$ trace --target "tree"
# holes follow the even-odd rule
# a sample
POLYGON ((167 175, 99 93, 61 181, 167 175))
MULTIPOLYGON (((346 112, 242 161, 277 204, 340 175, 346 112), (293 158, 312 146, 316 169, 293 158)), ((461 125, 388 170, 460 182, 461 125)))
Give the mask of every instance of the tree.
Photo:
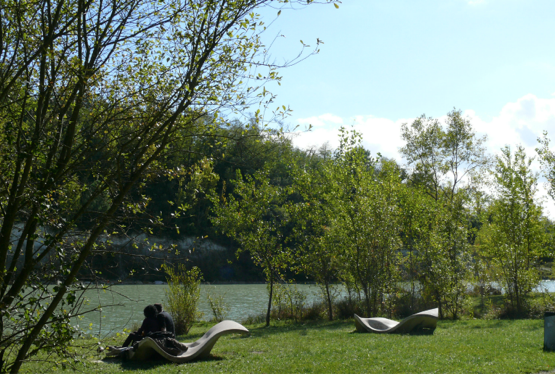
POLYGON ((539 274, 536 267, 538 259, 545 252, 544 245, 546 238, 545 226, 542 216, 542 207, 534 201, 537 190, 537 177, 531 170, 532 159, 528 159, 523 146, 518 146, 514 154, 508 146, 502 149, 502 154, 496 158, 496 165, 494 173, 495 181, 496 197, 489 210, 490 218, 480 232, 479 241, 481 249, 490 260, 498 274, 498 279, 502 284, 509 302, 509 307, 519 315, 523 315, 525 298, 539 284, 539 274))
POLYGON ((0 0, 0 160, 0 207, 2 214, 0 233, 0 372, 18 372, 23 362, 41 350, 62 348, 70 339, 69 308, 59 308, 63 304, 76 305, 77 275, 86 261, 99 247, 98 238, 113 233, 121 216, 142 210, 149 199, 129 200, 129 192, 142 180, 163 170, 162 156, 178 137, 196 138, 210 133, 198 120, 221 111, 243 111, 252 104, 270 105, 275 97, 262 87, 268 80, 279 80, 278 66, 270 63, 259 35, 263 26, 255 10, 262 6, 275 6, 286 1, 254 0, 233 1, 197 0, 186 1, 120 0, 98 1, 0 0), (43 299, 27 295, 36 286, 46 294, 52 291, 40 284, 57 283, 52 294, 43 299), (85 217, 91 222, 86 232, 75 232, 77 222, 85 217))
POLYGON ((288 194, 284 188, 272 185, 266 171, 258 171, 252 176, 243 177, 239 169, 234 184, 234 193, 226 198, 223 194, 219 202, 216 197, 213 213, 212 223, 224 233, 239 243, 238 255, 246 250, 251 256, 255 264, 263 268, 269 288, 269 298, 266 319, 266 326, 269 326, 274 284, 282 278, 282 271, 288 267, 292 260, 291 252, 286 245, 286 231, 289 219, 287 210, 285 206, 288 194))
POLYGON ((403 242, 403 250, 407 252, 408 256, 404 257, 403 266, 405 278, 410 284, 410 298, 411 296, 410 308, 411 314, 417 311, 415 304, 416 299, 423 298, 426 302, 426 296, 431 293, 423 287, 434 282, 429 281, 429 277, 423 265, 422 256, 429 247, 430 240, 425 237, 434 231, 435 225, 431 224, 437 221, 433 212, 435 204, 433 199, 423 190, 422 186, 416 186, 412 185, 402 197, 401 201, 402 213, 402 229, 401 238, 403 242))
POLYGON ((440 315, 443 319, 445 307, 450 310, 453 317, 457 316, 464 294, 464 285, 467 275, 467 264, 469 251, 468 232, 470 225, 470 218, 466 208, 473 191, 480 187, 479 178, 489 163, 489 158, 485 152, 485 137, 478 138, 469 120, 463 118, 460 111, 454 110, 447 114, 445 130, 439 120, 422 116, 409 125, 405 124, 402 128, 402 137, 406 144, 400 151, 413 168, 410 178, 410 184, 421 186, 423 191, 433 199, 437 218, 429 225, 425 235, 421 237, 424 242, 435 243, 427 250, 419 253, 423 266, 422 275, 435 272, 438 276, 422 277, 423 281, 429 285, 435 300, 439 305, 440 315), (444 277, 444 282, 438 282, 440 277, 444 277))
POLYGON ((475 177, 480 175, 490 162, 484 144, 486 140, 486 136, 478 138, 469 120, 462 117, 461 111, 453 110, 447 114, 445 131, 439 119, 427 118, 423 115, 414 121, 411 125, 403 124, 402 129, 402 139, 407 143, 400 151, 407 160, 409 166, 413 166, 412 182, 425 186, 427 193, 438 202, 442 197, 453 201, 458 190, 473 187, 473 183, 476 183, 475 177))
POLYGON ((293 190, 302 197, 301 201, 290 205, 291 216, 295 218, 293 224, 293 231, 290 239, 298 248, 295 264, 297 270, 313 278, 321 288, 327 305, 329 321, 333 320, 333 283, 339 280, 342 267, 342 251, 339 241, 332 233, 331 228, 334 213, 333 208, 333 200, 338 197, 333 193, 333 184, 328 175, 329 160, 323 159, 317 159, 314 163, 310 158, 306 160, 299 160, 292 166, 294 183, 293 190), (310 161, 305 164, 301 161, 310 161))
POLYGON ((555 200, 555 152, 550 149, 550 140, 547 131, 544 131, 542 138, 538 138, 538 142, 541 144, 536 149, 537 152, 540 158, 539 159, 541 163, 544 174, 547 179, 549 183, 549 188, 548 192, 551 198, 555 200))
POLYGON ((418 219, 412 222, 413 226, 412 230, 416 232, 414 238, 414 247, 418 264, 417 276, 422 288, 421 294, 425 300, 431 300, 438 305, 442 318, 448 314, 454 319, 458 318, 464 300, 468 273, 468 267, 471 262, 468 249, 468 228, 462 225, 457 225, 458 221, 453 219, 453 213, 449 207, 435 201, 428 196, 423 196, 416 211, 419 213, 418 219))
POLYGON ((167 276, 168 288, 165 292, 167 300, 167 308, 173 317, 175 324, 175 335, 187 335, 194 322, 198 320, 202 315, 197 309, 200 296, 200 286, 202 278, 202 274, 199 268, 195 267, 188 270, 184 264, 179 264, 174 268, 168 265, 162 265, 167 276))
POLYGON ((335 154, 333 162, 326 177, 331 181, 333 190, 330 194, 333 198, 329 200, 332 205, 333 213, 331 227, 331 235, 337 239, 343 250, 341 258, 347 277, 352 278, 363 293, 368 315, 375 315, 384 310, 380 306, 385 304, 385 297, 396 287, 398 276, 399 251, 401 247, 399 198, 403 187, 400 180, 400 172, 394 163, 385 161, 380 164, 380 160, 372 158, 366 150, 359 146, 360 135, 354 132, 350 134, 342 128, 340 146, 335 154))

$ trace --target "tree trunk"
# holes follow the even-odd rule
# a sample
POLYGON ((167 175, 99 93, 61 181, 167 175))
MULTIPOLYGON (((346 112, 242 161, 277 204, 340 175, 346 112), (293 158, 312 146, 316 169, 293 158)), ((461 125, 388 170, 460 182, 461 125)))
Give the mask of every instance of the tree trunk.
POLYGON ((367 287, 365 287, 364 285, 363 290, 365 297, 365 301, 367 312, 368 317, 372 317, 371 299, 371 295, 368 293, 370 293, 367 287))
POLYGON ((38 322, 23 341, 19 349, 17 356, 11 369, 12 374, 18 373, 21 366, 26 358, 28 352, 40 332, 54 312, 59 303, 62 299, 68 287, 72 284, 78 273, 82 265, 90 254, 97 239, 122 203, 124 199, 144 171, 167 145, 169 133, 166 133, 160 147, 154 153, 131 177, 129 181, 122 188, 112 202, 111 206, 106 212, 103 218, 92 231, 82 249, 77 259, 73 264, 70 272, 66 277, 59 290, 56 294, 38 322))
POLYGON ((271 309, 273 294, 273 275, 270 275, 270 286, 269 299, 266 317, 266 326, 267 328, 270 324, 270 317, 271 309))
POLYGON ((437 296, 438 302, 439 318, 442 319, 444 318, 443 311, 443 307, 441 297, 439 296, 438 298, 437 296))
POLYGON ((332 302, 331 298, 329 286, 329 284, 327 281, 325 285, 327 295, 328 307, 328 316, 330 322, 331 320, 332 322, 333 318, 332 302))
POLYGON ((520 299, 518 283, 516 281, 515 283, 515 295, 517 310, 518 317, 520 317, 521 313, 521 301, 520 299))

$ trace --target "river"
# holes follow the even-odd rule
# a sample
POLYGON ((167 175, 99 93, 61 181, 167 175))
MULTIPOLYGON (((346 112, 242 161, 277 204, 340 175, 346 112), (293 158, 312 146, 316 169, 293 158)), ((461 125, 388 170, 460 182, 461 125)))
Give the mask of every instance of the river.
MULTIPOLYGON (((89 290, 86 295, 90 302, 90 306, 102 305, 102 311, 87 314, 80 319, 75 319, 75 323, 82 329, 94 335, 110 335, 121 331, 125 328, 130 329, 142 321, 144 307, 149 304, 159 303, 166 304, 165 291, 168 285, 150 285, 118 285, 110 287, 109 291, 97 290, 89 290)), ((226 318, 240 322, 251 316, 260 315, 266 313, 268 298, 267 285, 259 284, 203 285, 201 287, 201 292, 198 309, 203 315, 201 319, 209 321, 213 317, 207 297, 209 295, 215 297, 221 295, 229 309, 226 318)), ((306 297, 305 303, 309 305, 314 301, 320 301, 319 290, 316 285, 297 284, 297 290, 303 293, 306 297)), ((555 293, 555 281, 543 281, 537 291, 544 290, 555 293)))
MULTIPOLYGON (((146 305, 157 303, 166 304, 165 292, 168 286, 164 285, 121 285, 111 286, 108 291, 100 290, 87 290, 86 297, 90 300, 89 306, 94 307, 102 304, 102 311, 93 312, 74 320, 82 329, 96 335, 114 334, 121 331, 125 328, 129 329, 143 321, 143 310, 146 305)), ((213 318, 207 296, 217 297, 221 295, 229 309, 226 318, 241 322, 248 317, 266 313, 268 298, 268 292, 265 284, 242 284, 220 285, 208 285, 202 284, 198 309, 203 315, 201 319, 208 320, 213 318)), ((306 304, 319 299, 319 288, 315 285, 309 285, 297 284, 296 288, 306 296, 306 304)))

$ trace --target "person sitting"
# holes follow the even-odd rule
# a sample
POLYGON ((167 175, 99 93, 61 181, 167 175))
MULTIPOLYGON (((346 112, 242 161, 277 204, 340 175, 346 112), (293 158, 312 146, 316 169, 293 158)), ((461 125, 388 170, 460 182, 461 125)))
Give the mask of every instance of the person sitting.
POLYGON ((161 332, 162 331, 166 331, 172 333, 171 337, 175 337, 175 327, 173 319, 169 313, 163 310, 162 305, 158 303, 154 304, 156 308, 158 313, 157 317, 161 332))
POLYGON ((137 331, 130 334, 125 341, 122 346, 125 347, 129 346, 129 344, 134 343, 141 340, 146 334, 152 332, 161 331, 159 321, 158 323, 157 314, 158 314, 157 309, 154 305, 149 305, 145 307, 144 312, 145 319, 143 321, 141 327, 137 331))

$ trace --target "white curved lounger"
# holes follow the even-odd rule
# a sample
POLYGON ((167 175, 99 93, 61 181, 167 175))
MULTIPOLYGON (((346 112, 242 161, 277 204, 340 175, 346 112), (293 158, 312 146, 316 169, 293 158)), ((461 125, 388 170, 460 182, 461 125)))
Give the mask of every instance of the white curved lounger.
POLYGON ((187 346, 187 350, 176 356, 169 354, 159 347, 157 343, 152 339, 147 337, 138 342, 138 346, 132 350, 125 351, 126 358, 132 360, 138 360, 142 361, 151 358, 157 354, 170 361, 178 363, 182 363, 190 361, 197 358, 208 357, 217 340, 223 335, 233 333, 239 333, 244 334, 249 333, 248 329, 236 322, 230 320, 226 320, 217 324, 210 329, 199 339, 192 343, 183 343, 187 346))
POLYGON ((406 318, 399 322, 384 318, 362 318, 355 314, 354 316, 356 329, 360 332, 387 333, 399 333, 404 334, 409 333, 432 334, 436 327, 438 318, 438 308, 435 308, 414 314, 406 318))

